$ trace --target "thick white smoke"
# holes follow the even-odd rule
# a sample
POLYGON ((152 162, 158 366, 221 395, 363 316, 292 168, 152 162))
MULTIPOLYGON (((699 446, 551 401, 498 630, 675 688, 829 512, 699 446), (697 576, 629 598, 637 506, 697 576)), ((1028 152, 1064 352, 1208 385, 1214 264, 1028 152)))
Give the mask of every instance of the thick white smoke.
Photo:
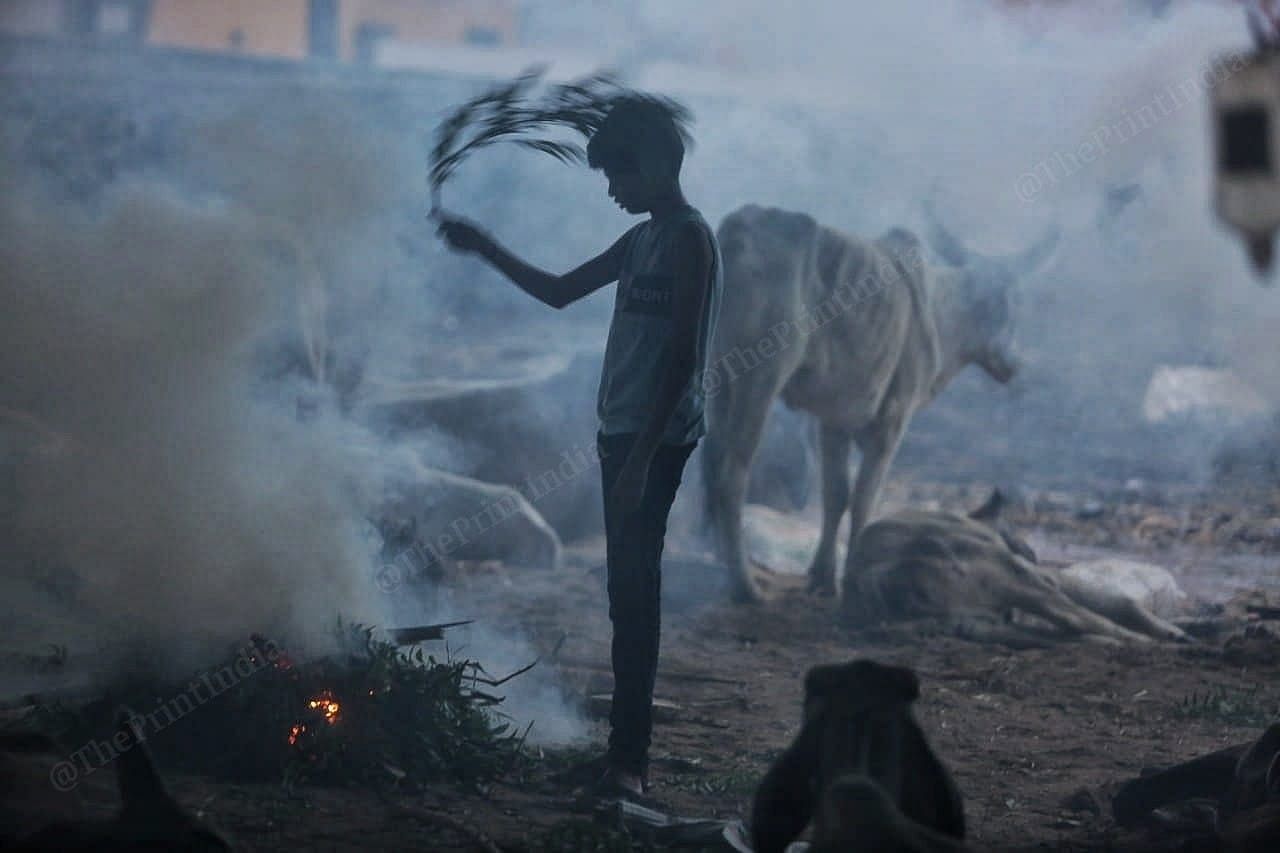
MULTIPOLYGON (((11 151, 0 205, 0 286, 7 309, 0 320, 1 529, 0 609, 11 632, 3 647, 33 653, 46 644, 66 645, 74 674, 110 678, 126 668, 146 665, 181 677, 259 631, 313 653, 329 648, 336 618, 387 627, 471 616, 464 601, 439 609, 378 590, 365 517, 382 505, 388 483, 431 463, 465 470, 457 445, 431 433, 393 442, 342 414, 342 399, 364 380, 428 375, 439 292, 429 290, 421 243, 433 239, 423 217, 421 139, 387 129, 401 117, 339 90, 284 93, 265 87, 197 111, 169 105, 183 119, 171 151, 139 175, 111 182, 88 205, 50 192, 58 178, 11 151)), ((572 739, 582 728, 545 672, 535 671, 505 686, 507 712, 540 741, 572 739)), ((529 662, 534 655, 517 637, 480 625, 464 633, 467 653, 498 674, 529 662)), ((105 154, 87 145, 68 156, 92 162, 105 154)))
POLYGON ((286 271, 251 227, 242 209, 224 202, 192 202, 157 184, 120 185, 93 211, 54 202, 29 186, 7 186, 0 207, 0 284, 6 309, 0 319, 0 359, 5 377, 2 405, 37 419, 67 439, 60 452, 16 455, 5 597, 6 623, 28 627, 20 639, 66 644, 79 664, 87 653, 107 669, 136 653, 161 666, 192 665, 259 630, 321 643, 337 614, 375 622, 379 611, 368 584, 369 565, 358 538, 358 510, 349 497, 350 460, 334 453, 324 435, 302 428, 287 408, 254 396, 250 356, 288 300, 286 271), (50 572, 65 576, 69 586, 56 594, 45 592, 50 572))

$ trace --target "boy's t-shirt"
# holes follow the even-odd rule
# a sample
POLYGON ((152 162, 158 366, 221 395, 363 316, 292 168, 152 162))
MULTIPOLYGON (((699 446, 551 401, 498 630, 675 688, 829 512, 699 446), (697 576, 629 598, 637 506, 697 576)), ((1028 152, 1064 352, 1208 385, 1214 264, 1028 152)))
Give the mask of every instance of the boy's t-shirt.
POLYGON ((663 383, 664 356, 672 330, 674 271, 672 247, 681 227, 691 221, 703 228, 713 250, 711 281, 698 326, 694 373, 667 425, 661 441, 666 444, 684 444, 696 441, 706 433, 703 380, 709 348, 719 308, 723 278, 721 253, 714 233, 696 208, 687 207, 659 218, 653 218, 632 228, 628 233, 602 372, 597 405, 602 435, 641 432, 646 425, 663 383))

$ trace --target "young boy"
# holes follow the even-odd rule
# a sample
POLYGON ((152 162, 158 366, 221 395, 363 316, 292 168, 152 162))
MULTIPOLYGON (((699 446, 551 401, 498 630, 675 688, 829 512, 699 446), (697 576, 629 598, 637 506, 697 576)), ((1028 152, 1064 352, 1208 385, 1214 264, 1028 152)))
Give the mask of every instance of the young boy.
POLYGON ((705 431, 702 382, 722 284, 721 257, 713 230, 685 198, 679 180, 685 147, 680 128, 668 110, 654 101, 631 96, 617 100, 586 147, 590 167, 604 171, 610 197, 629 214, 650 214, 603 253, 564 275, 549 274, 518 259, 476 226, 457 219, 445 219, 439 233, 456 250, 477 253, 527 293, 559 309, 617 280, 618 284, 598 395, 599 445, 605 501, 609 611, 613 627, 612 660, 615 683, 609 743, 597 789, 604 795, 638 796, 648 789, 647 763, 660 632, 660 564, 668 516, 687 460, 705 431))

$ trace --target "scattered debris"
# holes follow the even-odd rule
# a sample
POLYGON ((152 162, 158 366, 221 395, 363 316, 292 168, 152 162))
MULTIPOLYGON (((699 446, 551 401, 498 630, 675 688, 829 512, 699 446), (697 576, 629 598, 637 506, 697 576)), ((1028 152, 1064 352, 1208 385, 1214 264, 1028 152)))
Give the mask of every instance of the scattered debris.
POLYGON ((411 645, 430 640, 443 640, 445 629, 472 624, 475 620, 464 620, 453 622, 388 630, 388 634, 396 645, 411 645))
POLYGON ((1090 520, 1102 517, 1106 512, 1106 506, 1102 502, 1095 500, 1086 500, 1076 511, 1076 517, 1081 520, 1090 520))
POLYGON ((673 848, 690 847, 704 849, 732 850, 741 853, 752 853, 745 826, 741 821, 726 821, 672 817, 661 812, 624 800, 602 802, 597 809, 598 818, 620 824, 632 832, 650 838, 656 844, 673 848))

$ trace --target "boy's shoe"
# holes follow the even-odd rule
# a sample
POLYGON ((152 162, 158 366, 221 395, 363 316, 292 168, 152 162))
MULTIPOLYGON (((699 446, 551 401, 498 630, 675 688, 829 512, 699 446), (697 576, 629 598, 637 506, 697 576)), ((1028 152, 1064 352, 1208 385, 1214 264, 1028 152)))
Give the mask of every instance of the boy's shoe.
POLYGON ((625 803, 640 807, 649 812, 665 813, 669 808, 667 804, 648 796, 649 786, 647 780, 642 776, 627 772, 614 767, 609 767, 590 785, 580 791, 577 800, 580 805, 595 809, 612 804, 625 803))
POLYGON ((636 800, 642 799, 647 790, 647 786, 643 777, 614 767, 608 767, 593 785, 593 794, 598 798, 618 798, 636 800))

